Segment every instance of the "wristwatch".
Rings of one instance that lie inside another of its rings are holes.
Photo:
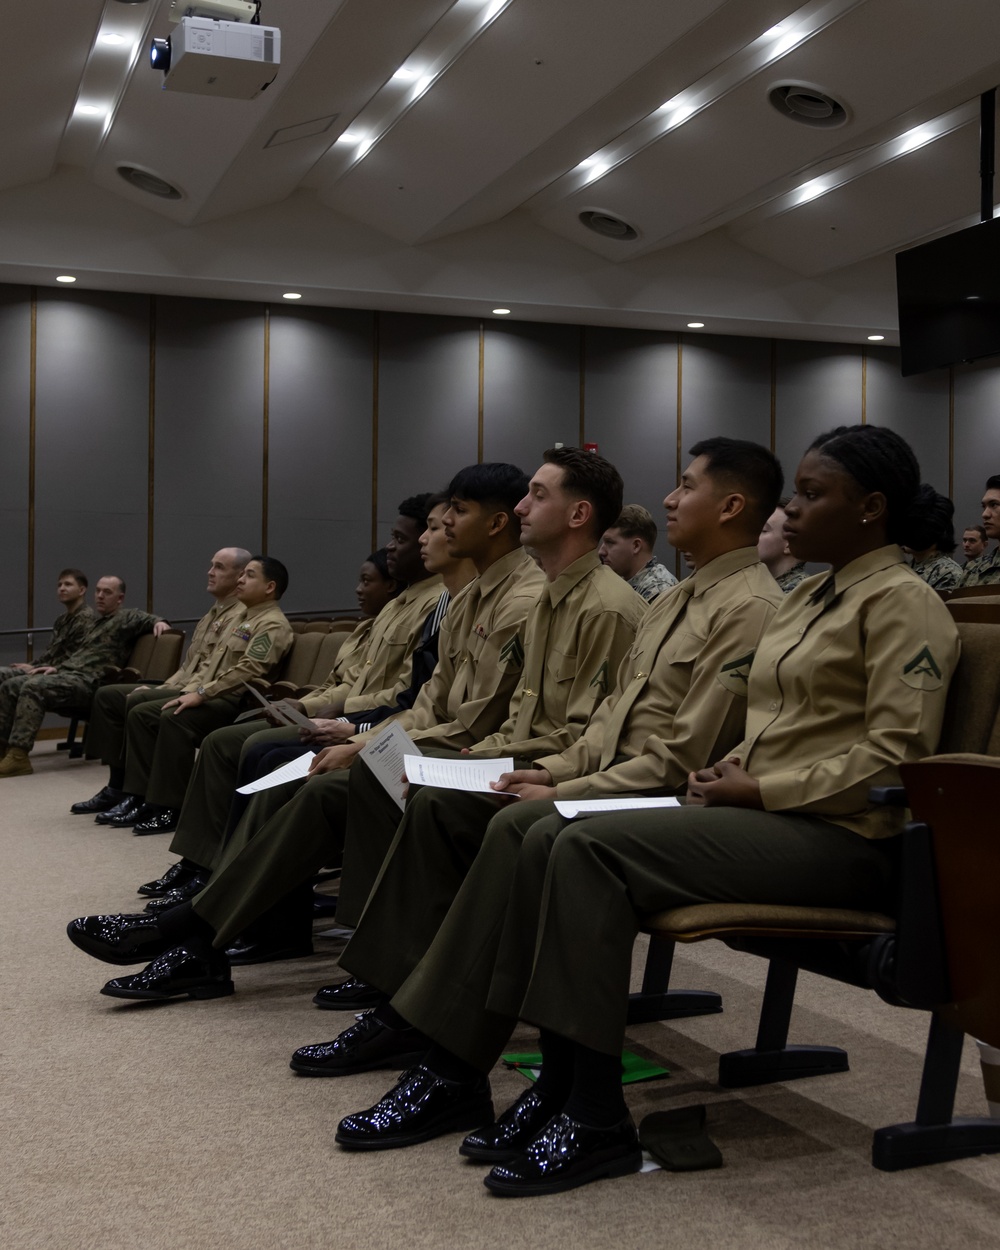
[[[206,694],[205,689],[203,685],[199,685],[196,689],[195,693],[200,696],[205,698]]]

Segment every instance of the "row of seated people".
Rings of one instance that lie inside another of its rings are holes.
[[[898,783],[899,765],[934,752],[959,651],[957,628],[938,595],[906,564],[901,547],[922,511],[919,466],[909,446],[890,430],[866,424],[818,437],[800,463],[781,533],[796,561],[830,565],[784,595],[757,555],[760,533],[781,499],[782,469],[767,449],[730,438],[705,439],[665,502],[668,541],[691,556],[694,572],[650,606],[597,558],[596,543],[621,512],[622,480],[603,458],[571,448],[549,451],[519,502],[478,466],[455,477],[443,516],[447,548],[473,562],[477,576],[454,600],[442,626],[438,665],[410,708],[395,716],[425,753],[514,758],[491,795],[411,787],[403,815],[358,754],[376,731],[355,729],[314,756],[308,778],[260,792],[234,822],[230,804],[242,757],[289,734],[239,725],[209,734],[192,777],[172,849],[185,856],[143,891],[165,905],[150,913],[81,917],[67,927],[74,945],[106,963],[149,965],[103,986],[110,997],[151,1000],[216,998],[233,993],[231,947],[237,939],[272,956],[297,952],[310,882],[321,866],[343,860],[338,919],[355,931],[339,962],[351,979],[318,991],[317,1007],[366,1012],[332,1041],[299,1047],[290,1064],[300,1075],[341,1077],[377,1068],[407,1069],[376,1106],[343,1117],[336,1138],[344,1149],[383,1151],[463,1130],[462,1155],[492,1166],[485,1183],[496,1195],[539,1195],[638,1170],[642,1156],[621,1088],[621,1060],[632,949],[641,916],[686,904],[721,901],[890,910],[900,811],[870,806],[869,787]],[[540,1028],[541,1078],[514,1106],[495,1117],[488,1076],[518,1018]],[[684,796],[680,806],[566,819],[554,807],[555,800],[623,795]]]

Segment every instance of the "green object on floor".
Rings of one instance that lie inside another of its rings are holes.
[[[628,1050],[622,1051],[623,1085],[663,1077],[670,1076],[670,1070],[643,1058]],[[536,1080],[541,1066],[542,1058],[540,1051],[533,1053],[510,1053],[503,1055],[502,1059],[506,1066],[516,1069],[531,1080]]]

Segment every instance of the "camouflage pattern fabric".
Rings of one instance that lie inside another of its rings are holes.
[[[630,586],[648,603],[656,599],[661,592],[677,584],[677,578],[661,563],[654,557],[635,575],[631,579],[627,579]]]
[[[963,587],[970,587],[1000,583],[1000,545],[968,562],[964,567],[958,586]]]
[[[794,565],[784,573],[775,578],[779,588],[783,593],[788,594],[800,584],[806,578],[805,563],[801,562]]]
[[[935,590],[950,590],[962,583],[963,569],[950,555],[938,554],[920,562],[914,561],[912,565],[913,571]],[[998,580],[1000,580],[1000,570],[998,570]]]

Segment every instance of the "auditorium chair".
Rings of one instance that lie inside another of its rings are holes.
[[[122,668],[105,667],[99,684],[140,683],[151,685],[161,684],[179,668],[186,635],[184,630],[171,628],[157,635],[150,633],[142,635],[136,642],[126,663]],[[55,709],[56,714],[68,718],[70,722],[65,741],[58,744],[57,750],[67,750],[70,758],[79,758],[83,753],[83,745],[75,740],[80,723],[86,721],[90,710],[89,701],[84,705],[68,706]]]
[[[992,831],[1000,769],[1000,600],[995,605],[949,604],[962,638],[962,656],[951,685],[941,741],[944,754],[902,767],[903,786],[873,791],[872,801],[910,808],[914,816],[898,841],[899,894],[894,916],[840,909],[732,904],[707,904],[677,908],[643,918],[641,927],[652,939],[641,992],[630,997],[630,1023],[721,1011],[721,999],[710,992],[669,990],[670,965],[676,943],[720,939],[732,948],[766,958],[769,963],[755,1046],[719,1056],[719,1084],[727,1088],[757,1085],[849,1070],[847,1053],[838,1047],[788,1045],[787,1038],[799,968],[874,991],[891,1004],[933,1012],[915,1121],[875,1131],[872,1162],[883,1171],[1000,1150],[1000,1121],[953,1119],[952,1113],[964,1032],[1000,1047],[1000,961],[995,958],[1000,917],[1000,846]]]
[[[308,629],[295,633],[291,647],[274,681],[258,681],[253,684],[270,699],[299,698],[327,682],[341,647],[350,633],[344,630],[327,630]]]

